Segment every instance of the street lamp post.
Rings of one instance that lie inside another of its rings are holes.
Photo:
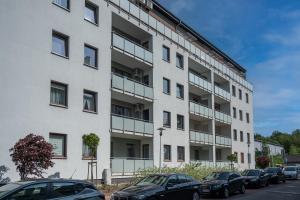
[[[250,156],[249,158],[250,154],[250,150],[249,152],[250,145],[250,141],[248,141],[248,156],[247,154],[248,162],[248,166],[249,170],[251,167],[250,166],[250,162],[249,162],[251,158]]]
[[[163,134],[163,131],[166,130],[162,127],[161,127],[156,130],[159,130],[160,139],[160,143],[159,158],[159,171],[161,174],[161,163],[162,165],[161,155],[162,151],[161,153],[162,146],[161,148],[161,138]]]

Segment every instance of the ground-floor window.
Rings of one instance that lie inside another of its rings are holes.
[[[49,136],[49,143],[52,144],[53,148],[53,150],[54,158],[61,157],[67,157],[66,151],[67,145],[67,136],[66,134],[50,133]]]

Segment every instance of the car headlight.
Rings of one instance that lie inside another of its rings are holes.
[[[217,190],[221,188],[221,185],[213,185],[212,188],[213,190]]]
[[[145,197],[145,195],[137,195],[132,198],[138,200],[143,200]]]

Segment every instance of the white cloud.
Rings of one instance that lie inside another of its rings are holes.
[[[181,12],[188,11],[192,10],[194,7],[194,1],[192,0],[176,0],[172,1],[172,2],[170,6],[170,9],[173,13],[177,15],[178,14]]]
[[[291,29],[282,29],[284,30],[280,33],[276,32],[270,32],[264,35],[264,38],[268,41],[270,42],[288,46],[291,46],[300,45],[300,24],[295,26]]]

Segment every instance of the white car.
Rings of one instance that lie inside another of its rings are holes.
[[[285,178],[288,179],[299,179],[300,177],[300,167],[294,166],[287,166],[286,168],[285,166],[284,172]]]

